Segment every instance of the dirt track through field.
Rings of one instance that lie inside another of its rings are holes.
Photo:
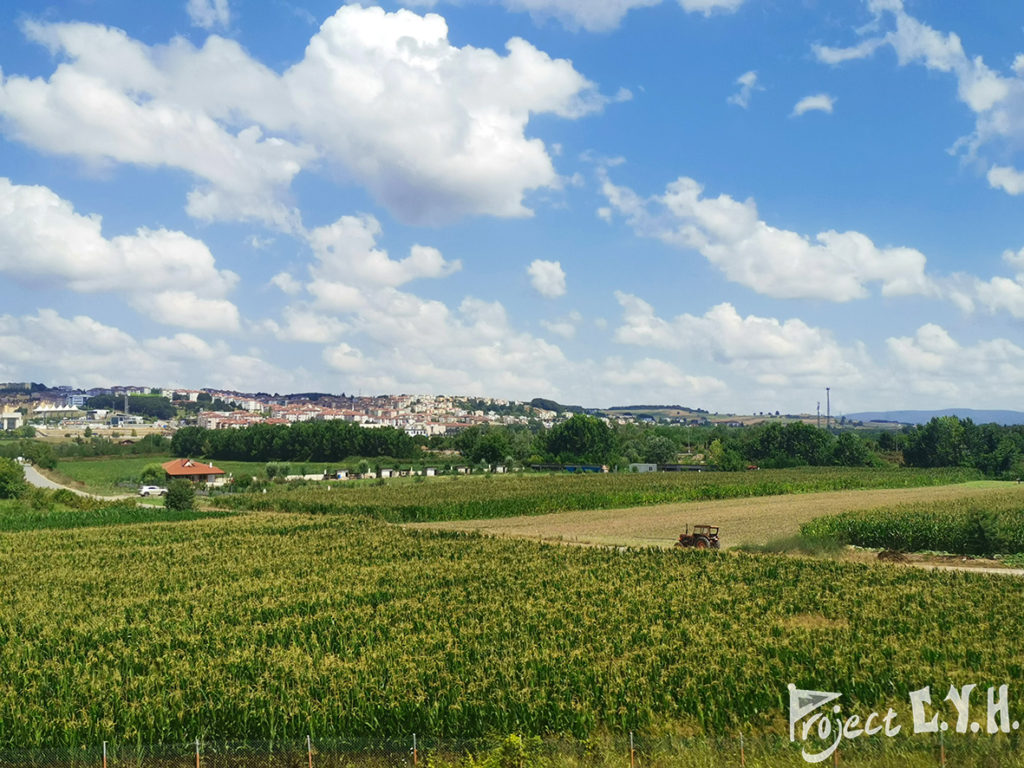
[[[771,496],[703,502],[687,502],[635,508],[568,512],[497,519],[411,524],[410,527],[478,531],[484,533],[539,539],[598,544],[671,546],[686,525],[706,523],[720,526],[722,548],[743,544],[760,544],[797,534],[802,523],[823,515],[896,504],[956,498],[978,498],[996,492],[1019,490],[1024,501],[1024,484],[985,481],[958,485],[915,488],[847,491]]]

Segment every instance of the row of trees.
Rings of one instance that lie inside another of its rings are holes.
[[[970,418],[962,420],[955,416],[935,417],[925,425],[915,426],[884,440],[886,445],[901,451],[907,465],[919,467],[942,467],[949,466],[975,468],[992,477],[1019,477],[1024,469],[1024,426],[1002,426],[994,424],[976,425]]]
[[[708,461],[724,469],[738,469],[750,464],[764,467],[777,468],[801,466],[867,466],[883,463],[872,441],[853,432],[834,433],[802,422],[779,423],[771,422],[756,427],[730,430],[715,436],[708,448]]]
[[[431,438],[430,447],[455,449],[472,461],[498,462],[509,458],[524,463],[541,461],[622,464],[641,462],[664,464],[678,462],[681,455],[703,454],[707,463],[726,469],[739,469],[752,464],[764,467],[821,466],[868,466],[891,462],[917,467],[963,467],[977,469],[990,477],[1015,477],[1024,475],[1024,426],[981,425],[953,416],[934,418],[926,424],[897,431],[844,431],[837,433],[800,422],[770,422],[745,428],[617,425],[611,426],[594,417],[579,414],[547,431],[538,423],[507,427],[485,426],[471,428],[452,438]]]
[[[681,455],[704,454],[707,463],[726,469],[740,469],[750,464],[772,467],[844,465],[861,466],[882,463],[875,444],[849,431],[836,435],[816,427],[796,422],[784,425],[776,422],[745,429],[728,429],[724,427],[695,427],[610,425],[595,417],[578,414],[547,431],[543,428],[481,426],[466,430],[450,441],[449,447],[459,450],[468,460],[494,462],[512,460],[524,463],[538,462],[612,464],[623,465],[636,462],[667,464],[679,462]],[[432,445],[441,446],[441,441],[432,441]]]
[[[167,397],[152,395],[133,395],[127,397],[127,406],[130,413],[156,419],[168,420],[176,417],[177,409]],[[125,406],[125,400],[124,396],[98,395],[85,400],[84,408],[92,409],[120,410]]]
[[[127,445],[122,445],[107,438],[95,436],[85,439],[79,437],[67,442],[43,442],[38,440],[22,439],[0,442],[0,456],[11,458],[22,456],[45,468],[54,468],[60,458],[84,458],[105,456],[131,456],[165,454],[171,449],[171,439],[158,434],[150,434]]]
[[[171,441],[171,452],[181,457],[202,456],[215,460],[290,461],[331,462],[355,456],[364,457],[388,456],[400,459],[416,457],[421,451],[421,447],[403,431],[388,427],[375,429],[363,428],[350,422],[338,421],[309,421],[289,425],[257,424],[243,429],[211,430],[198,427],[187,427],[177,430]]]

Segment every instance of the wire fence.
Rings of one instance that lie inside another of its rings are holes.
[[[800,745],[781,737],[759,736],[698,737],[694,738],[644,737],[632,733],[584,740],[514,736],[486,739],[431,738],[412,735],[398,739],[317,739],[242,742],[205,740],[147,745],[106,742],[74,748],[0,749],[0,768],[417,768],[652,768],[714,768],[728,766],[774,768],[809,765]],[[860,766],[876,768],[915,768],[929,766],[957,768],[1006,768],[1024,765],[1024,746],[1014,737],[991,739],[966,737],[951,739],[942,736],[842,743],[817,764],[828,766]]]

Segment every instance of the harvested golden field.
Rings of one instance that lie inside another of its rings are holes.
[[[772,540],[797,535],[801,524],[823,515],[907,503],[983,497],[988,494],[1018,490],[1024,503],[1024,485],[994,481],[980,481],[965,484],[911,488],[842,491],[677,503],[635,508],[577,511],[496,519],[453,521],[412,524],[408,527],[432,529],[468,530],[497,535],[598,544],[671,546],[686,525],[705,523],[721,526],[722,548],[744,544],[762,544]]]

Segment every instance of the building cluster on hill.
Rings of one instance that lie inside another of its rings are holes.
[[[191,424],[208,429],[238,429],[257,424],[292,424],[297,422],[343,420],[368,428],[392,427],[417,437],[449,436],[479,425],[521,425],[538,422],[548,429],[582,409],[571,407],[560,408],[554,401],[536,400],[529,403],[489,397],[464,397],[445,395],[393,395],[365,396],[316,393],[287,394],[247,393],[216,389],[159,388],[127,385],[79,389],[68,386],[49,387],[31,382],[0,383],[0,431],[19,429],[27,425],[58,425],[68,428],[133,428],[156,425],[168,429]],[[654,423],[657,419],[650,414],[621,409],[603,412],[586,410],[611,424]],[[686,425],[708,424],[708,419],[701,412],[689,418],[675,416],[665,420]],[[158,401],[165,406],[161,411],[148,408]]]
[[[466,398],[431,395],[389,395],[369,397],[312,393],[280,395],[242,393],[216,389],[155,388],[135,386],[117,386],[80,390],[68,386],[50,387],[29,383],[0,383],[0,430],[14,430],[28,424],[60,423],[64,426],[140,426],[155,419],[139,408],[149,396],[160,396],[176,406],[181,417],[156,419],[169,427],[192,424],[209,429],[234,429],[260,423],[285,424],[308,421],[345,420],[369,428],[394,427],[414,436],[449,435],[482,424],[525,424],[534,419],[549,427],[559,420],[559,413],[517,402],[495,398]],[[96,400],[104,400],[104,407],[95,407]]]

